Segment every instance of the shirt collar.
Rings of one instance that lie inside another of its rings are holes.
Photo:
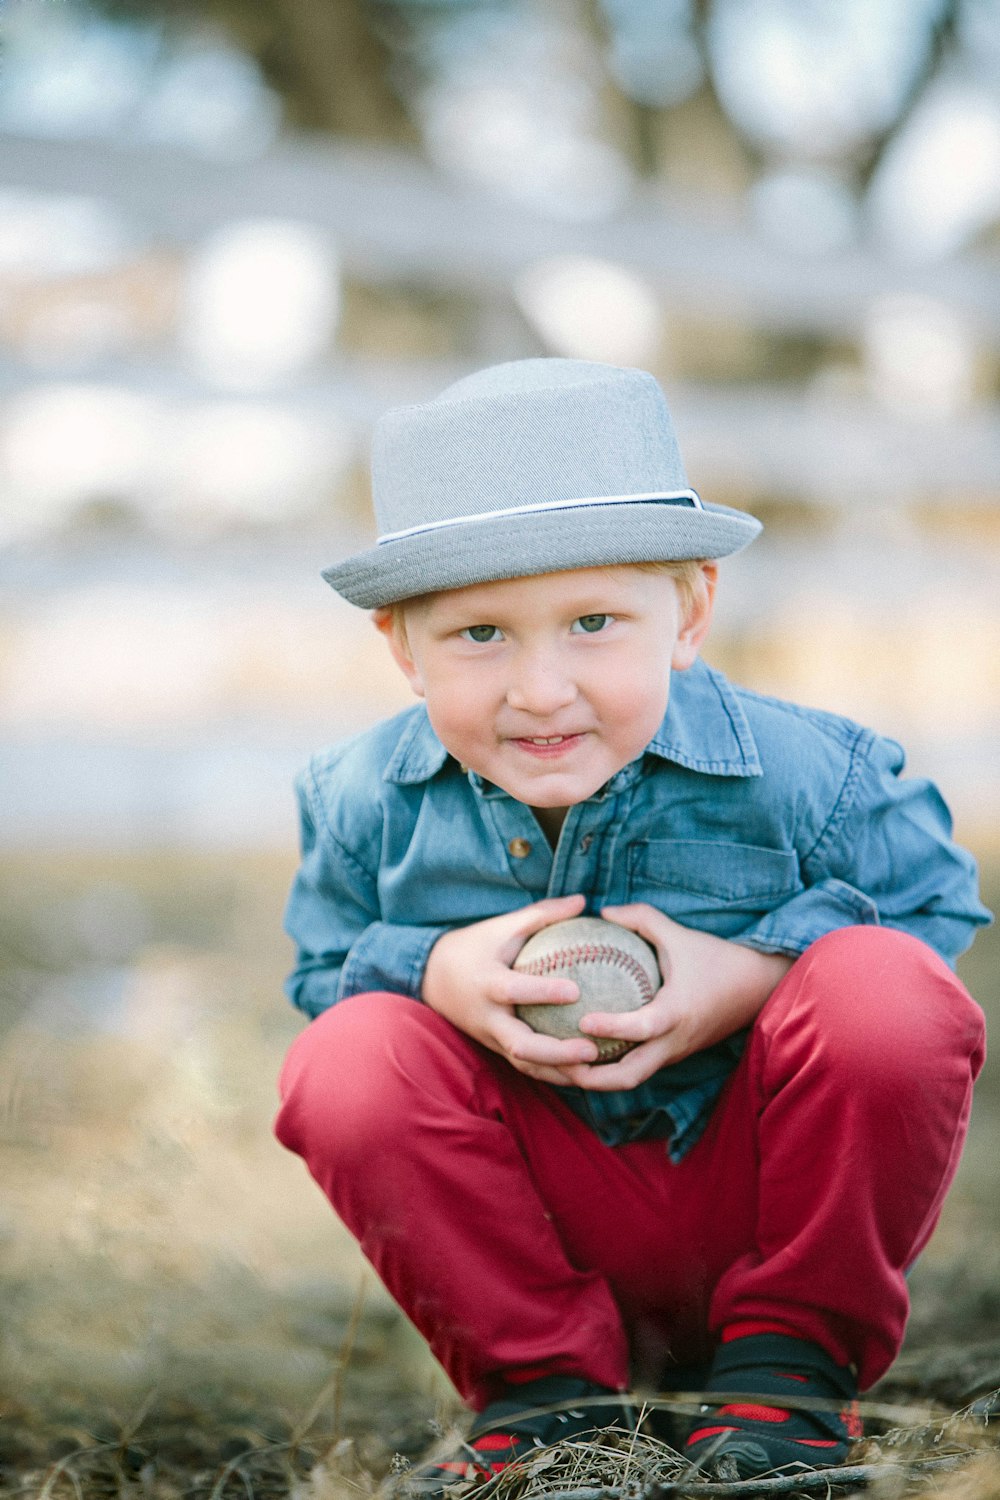
[[[669,705],[663,723],[645,751],[704,774],[744,777],[761,776],[762,769],[752,731],[736,692],[726,678],[699,660],[689,669],[672,677]],[[415,784],[426,781],[441,771],[450,757],[432,728],[423,704],[415,707],[384,772],[384,780],[400,784]]]
[[[754,777],[763,773],[754,737],[737,692],[722,674],[710,668],[699,659],[687,671],[673,674],[667,712],[660,729],[646,750],[690,769],[711,775]]]
[[[450,757],[432,729],[424,704],[418,704],[408,711],[409,719],[386,766],[383,776],[385,781],[406,785],[427,781],[441,770]]]

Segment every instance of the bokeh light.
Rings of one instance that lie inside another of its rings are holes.
[[[198,720],[217,703],[222,676],[231,653],[232,616],[209,599],[193,600],[185,590],[125,583],[109,583],[73,591],[32,618],[17,658],[3,675],[0,714],[10,724],[82,725],[107,733],[152,723],[175,727]]]
[[[158,450],[157,413],[153,402],[129,389],[77,384],[52,384],[24,392],[9,404],[0,435],[0,462],[4,479],[5,503],[0,509],[0,542],[48,532],[53,525],[59,525],[84,502],[91,499],[123,499],[146,490]]]
[[[206,25],[185,36],[166,26],[164,17],[113,19],[78,4],[39,5],[33,0],[6,0],[4,7],[4,62],[0,100],[0,130],[48,138],[97,137],[125,130],[134,138],[185,146],[213,156],[242,157],[263,151],[276,138],[281,116],[279,101],[264,83],[256,62]]]
[[[136,249],[136,237],[108,205],[84,194],[63,195],[0,189],[0,276],[16,274],[53,278],[87,274],[119,264]]]
[[[625,156],[601,134],[596,60],[584,34],[554,7],[514,4],[507,7],[458,7],[453,14],[439,13],[418,28],[413,48],[420,83],[414,90],[414,106],[420,119],[428,154],[439,166],[549,216],[573,222],[605,217],[625,201],[633,184],[633,172]]]
[[[978,233],[994,223],[1000,213],[1000,89],[987,89],[965,78],[942,78],[925,96],[896,140],[889,146],[873,180],[869,198],[870,219],[880,242],[902,261],[930,261],[954,254]]]
[[[806,6],[794,0],[715,0],[710,12],[709,37],[716,86],[728,112],[751,137],[764,146],[820,159],[835,157],[858,146],[891,123],[926,60],[931,41],[928,23],[942,15],[945,0],[813,0]]]
[[[895,296],[878,299],[872,306],[865,326],[864,351],[870,382],[877,399],[891,409],[914,418],[952,418],[969,405],[973,394],[976,350],[971,331],[957,312],[930,299],[913,296]]]
[[[236,402],[210,401],[174,415],[165,511],[187,529],[209,535],[237,520],[250,523],[287,521],[316,505],[318,495],[333,492],[354,452],[353,433],[333,416],[320,426],[305,415],[258,401]]]
[[[190,264],[181,319],[180,340],[195,364],[215,383],[232,388],[261,389],[281,383],[317,359],[328,348],[339,312],[339,286],[335,252],[317,231],[304,225],[279,221],[243,221],[227,225],[202,245]]]
[[[704,63],[694,33],[694,7],[691,0],[601,0],[601,11],[609,29],[608,69],[612,78],[629,98],[650,108],[664,108],[681,103],[698,89],[705,77]]]
[[[641,365],[654,359],[659,349],[664,327],[663,309],[653,291],[636,275],[620,267],[588,257],[568,256],[550,258],[528,268],[516,279],[515,292],[518,302],[553,354],[627,365]]]

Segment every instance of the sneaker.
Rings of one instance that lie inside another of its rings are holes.
[[[490,1404],[476,1417],[468,1437],[455,1452],[440,1460],[432,1460],[404,1475],[399,1489],[402,1495],[427,1500],[446,1494],[452,1486],[463,1483],[483,1484],[550,1445],[595,1433],[620,1421],[622,1409],[612,1403],[587,1406],[587,1398],[611,1396],[618,1394],[608,1388],[573,1377],[551,1376],[511,1388],[511,1395]],[[535,1408],[580,1401],[557,1412],[542,1411],[534,1413]]]
[[[855,1378],[851,1370],[837,1366],[822,1348],[803,1340],[777,1334],[758,1334],[732,1340],[718,1347],[705,1388],[707,1392],[748,1393],[750,1401],[703,1406],[688,1434],[684,1454],[705,1473],[728,1481],[839,1465],[846,1460],[852,1443],[862,1435]],[[785,1396],[801,1399],[815,1397],[823,1404],[815,1408],[787,1407],[757,1398]]]

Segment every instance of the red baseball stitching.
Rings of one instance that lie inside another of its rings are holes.
[[[520,971],[533,976],[544,976],[559,968],[569,965],[588,963],[602,963],[621,969],[633,979],[643,997],[643,1004],[651,1000],[655,992],[643,966],[636,958],[620,949],[608,945],[587,943],[573,948],[558,949],[528,960],[525,964],[519,965]]]

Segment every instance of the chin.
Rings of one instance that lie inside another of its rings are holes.
[[[544,791],[528,787],[511,793],[516,799],[534,807],[542,809],[566,809],[584,802],[598,791],[606,783],[602,780],[592,785],[563,787]]]

